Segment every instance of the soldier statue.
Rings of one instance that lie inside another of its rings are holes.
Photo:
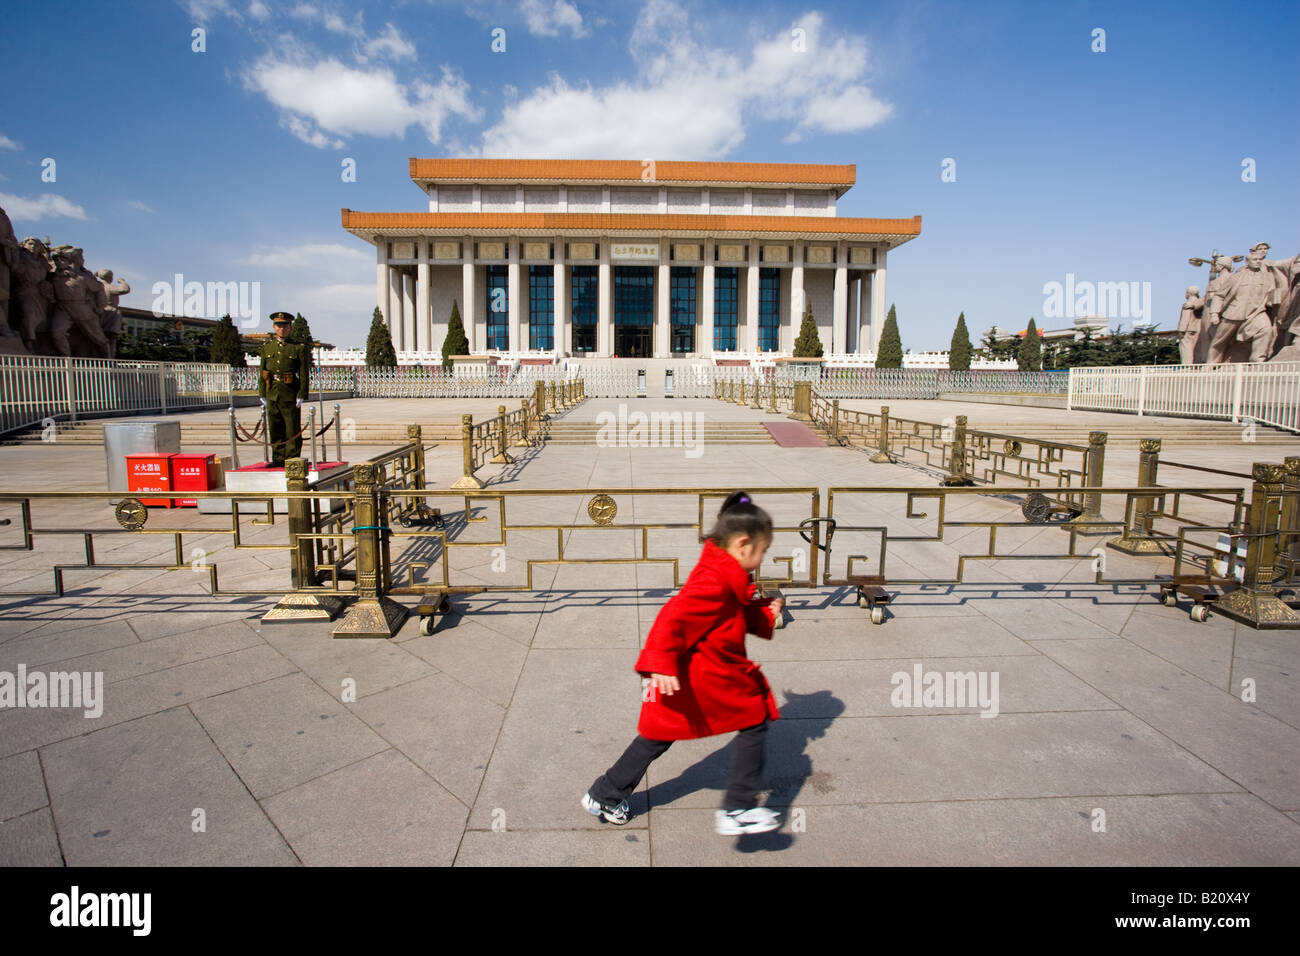
[[[262,346],[260,356],[259,396],[268,418],[269,439],[272,446],[272,465],[283,469],[286,458],[299,457],[302,443],[301,436],[300,411],[303,401],[308,397],[311,362],[310,345],[289,342],[293,316],[285,311],[271,314],[275,335]]]

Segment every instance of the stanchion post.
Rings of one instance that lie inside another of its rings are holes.
[[[452,485],[452,489],[481,489],[483,484],[474,474],[475,468],[473,446],[473,427],[472,416],[468,414],[463,414],[462,422],[463,476]]]
[[[407,615],[407,609],[383,594],[383,568],[380,536],[389,530],[378,525],[381,515],[376,465],[363,461],[354,467],[354,529],[357,582],[357,599],[332,634],[336,638],[356,638],[367,637],[392,638]]]
[[[335,449],[336,453],[335,462],[342,462],[341,440],[341,429],[340,404],[336,402],[333,406],[334,412],[333,426]]]
[[[939,483],[943,486],[952,487],[969,487],[975,484],[966,471],[966,462],[967,416],[958,415],[955,421],[954,437],[949,452],[949,475]]]
[[[776,404],[776,382],[774,377],[769,384],[769,389],[768,393],[769,397],[768,406],[766,410],[766,414],[779,414]]]
[[[1089,446],[1086,459],[1086,468],[1085,485],[1100,488],[1104,483],[1104,471],[1105,451],[1108,435],[1106,431],[1091,431],[1089,435]],[[1104,520],[1101,509],[1101,492],[1090,492],[1084,495],[1084,511],[1072,521],[1076,523],[1100,522]]]
[[[806,422],[811,422],[810,410],[811,406],[811,382],[805,381],[794,381],[793,386],[793,410],[789,417],[795,420]]]
[[[882,406],[880,414],[880,428],[878,442],[878,450],[869,460],[876,463],[892,463],[893,459],[889,451],[889,406]]]
[[[1289,599],[1295,600],[1299,583],[1295,579],[1296,570],[1300,563],[1300,456],[1289,456],[1283,461],[1284,484],[1279,527],[1279,538],[1274,567],[1276,577],[1280,579],[1280,587],[1287,592]]]
[[[520,436],[514,443],[514,447],[528,447],[532,444],[529,434],[529,402],[525,399],[521,399],[521,408],[520,417],[521,421]]]
[[[1168,553],[1169,547],[1153,537],[1155,499],[1149,496],[1140,496],[1134,499],[1130,524],[1126,524],[1123,535],[1109,542],[1108,546],[1125,553],[1134,554],[1157,554]],[[1139,487],[1154,487],[1158,480],[1157,476],[1162,440],[1158,438],[1142,438],[1140,442],[1138,481]]]
[[[333,620],[343,606],[343,599],[337,595],[317,593],[313,589],[317,586],[315,570],[315,540],[311,536],[316,530],[313,515],[313,499],[308,497],[288,497],[287,502],[287,522],[291,568],[291,582],[294,592],[286,595],[260,619],[263,624],[288,623],[307,623]],[[311,490],[308,480],[308,461],[300,456],[285,461],[286,492],[301,493]]]
[[[507,440],[506,407],[499,404],[497,417],[495,421],[497,454],[491,459],[491,463],[502,464],[511,464],[513,460],[506,450]]]
[[[1242,584],[1221,597],[1213,606],[1213,612],[1259,629],[1300,628],[1300,615],[1280,599],[1274,586],[1276,546],[1284,492],[1285,470],[1283,465],[1272,463],[1253,463],[1252,484],[1246,531],[1247,550]],[[1234,539],[1229,548],[1235,551],[1237,543]]]

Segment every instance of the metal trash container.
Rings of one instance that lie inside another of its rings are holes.
[[[642,398],[646,396],[646,369],[637,369],[637,397]]]
[[[102,425],[107,468],[107,491],[128,492],[128,478],[125,456],[129,454],[164,454],[180,452],[180,421],[167,419],[106,423]]]
[[[670,398],[674,396],[674,383],[673,370],[670,368],[665,370],[665,397]]]

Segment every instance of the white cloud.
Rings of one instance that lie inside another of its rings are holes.
[[[87,216],[83,208],[56,194],[43,194],[33,199],[5,193],[0,193],[0,207],[4,208],[13,221],[34,221],[49,217],[62,217],[86,221]]]
[[[345,267],[373,265],[374,257],[358,248],[335,243],[305,243],[297,245],[285,245],[257,251],[244,258],[237,260],[239,264],[255,266],[267,269],[311,270],[330,270]],[[369,289],[373,296],[374,289],[373,284]]]
[[[520,101],[508,102],[499,121],[482,135],[483,156],[537,156],[706,158],[726,155],[743,143],[747,121],[776,119],[791,122],[788,140],[810,132],[851,133],[877,125],[891,115],[893,107],[877,98],[863,82],[870,61],[865,38],[848,34],[827,35],[820,13],[811,13],[740,54],[707,44],[701,37],[705,29],[673,0],[649,0],[642,7],[628,44],[638,76],[603,87],[571,86],[558,74]],[[803,29],[805,53],[794,50],[793,29]]]
[[[230,17],[238,22],[241,18],[238,11],[234,9],[229,0],[182,0],[181,4],[193,19],[201,24],[206,24],[218,16]]]
[[[269,54],[246,70],[244,78],[246,86],[263,94],[281,111],[283,124],[298,138],[318,148],[342,146],[341,138],[353,135],[400,138],[413,123],[423,128],[431,143],[439,143],[442,124],[453,114],[477,121],[481,112],[469,102],[467,82],[444,66],[442,79],[435,85],[422,80],[403,85],[387,67],[368,69],[350,67],[333,58],[309,63],[298,58],[281,60]]]
[[[152,214],[155,210],[143,202],[138,200],[130,200],[127,204],[129,207],[140,211]]]
[[[384,56],[393,60],[399,60],[405,58],[414,58],[416,51],[413,43],[405,37],[390,23],[386,23],[385,28],[380,34],[366,41],[363,47],[364,53],[368,56]]]
[[[269,17],[270,11],[266,5],[258,0],[254,0],[249,5],[247,13],[250,17],[258,21],[263,21]]]
[[[566,0],[553,0],[549,5],[543,0],[523,0],[520,9],[524,15],[527,27],[530,33],[537,36],[557,36],[562,29],[568,29],[575,38],[587,35],[581,15],[574,5]]]
[[[0,148],[18,151],[20,149],[20,145],[3,134],[0,134]]]
[[[308,22],[321,17],[321,13],[317,8],[305,3],[296,5],[290,12],[290,17]]]

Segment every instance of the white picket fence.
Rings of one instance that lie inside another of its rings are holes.
[[[231,385],[230,367],[199,363],[168,363],[34,356],[0,355],[0,433],[37,425],[48,419],[67,419],[117,413],[158,412],[214,407],[228,404]]]
[[[1070,409],[1124,412],[1140,415],[1166,415],[1237,421],[1247,420],[1292,431],[1300,431],[1300,363],[1235,363],[1212,365],[1076,368],[1070,370],[1068,404]]]

